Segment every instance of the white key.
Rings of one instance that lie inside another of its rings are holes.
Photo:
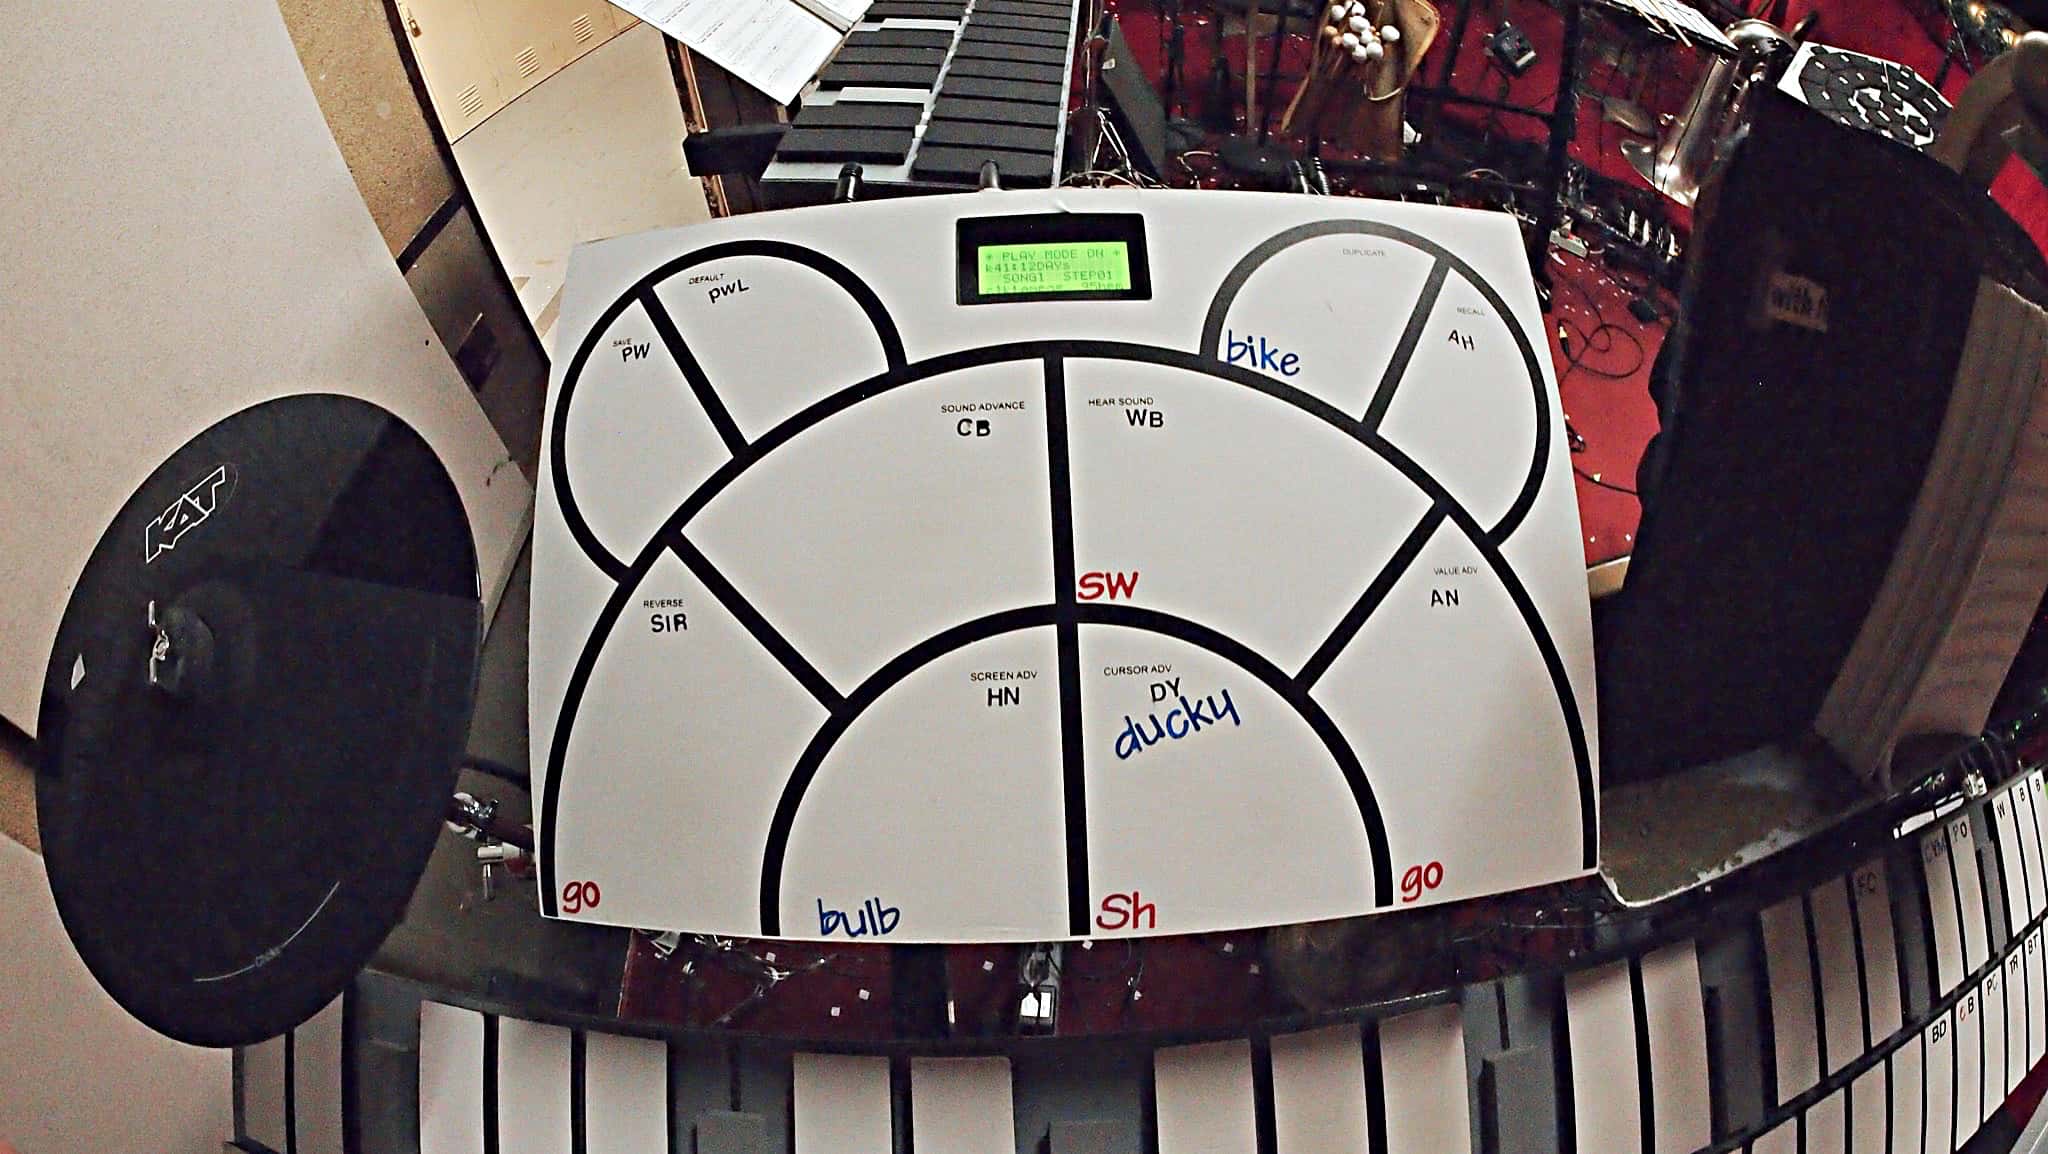
[[[1827,1070],[1832,1075],[1863,1054],[1865,1043],[1860,969],[1847,880],[1838,879],[1815,888],[1809,896],[1814,940],[1820,967],[1821,1006]]]
[[[1981,988],[1972,985],[1955,1007],[1955,1081],[1953,1113],[1954,1142],[1959,1147],[1976,1132],[1981,1123],[1982,1078],[1984,1055],[1984,1012]]]
[[[1652,1110],[1655,1154],[1688,1154],[1712,1143],[1712,1126],[1707,1059],[1707,1040],[1702,991],[1694,943],[1684,942],[1646,954],[1640,962],[1652,1082]]]
[[[1889,1059],[1891,1118],[1891,1139],[1890,1154],[1922,1154],[1925,1116],[1924,1076],[1926,1060],[1923,1034],[1915,1034],[1904,1041]]]
[[[285,1040],[282,1036],[242,1049],[242,1086],[245,1136],[282,1153],[287,1147]]]
[[[2004,1099],[2009,1086],[2006,1082],[2006,996],[2002,966],[1992,968],[1980,984],[1982,1053],[1981,1062],[1981,1105],[1979,1121],[1987,1121]]]
[[[1759,915],[1764,944],[1776,1059],[1776,1102],[1785,1103],[1816,1084],[1820,1075],[1813,981],[1804,911],[1800,899],[1793,897],[1768,908]]]
[[[1938,1017],[1923,1033],[1924,1059],[1923,1154],[1953,1154],[1956,1031],[1953,1012]]]
[[[1789,1120],[1754,1140],[1749,1147],[1750,1154],[1799,1154],[1798,1127],[1796,1121]]]
[[[571,1034],[567,1029],[501,1017],[498,1029],[498,1124],[501,1154],[569,1154],[571,1146]]]
[[[1862,967],[1868,1011],[1869,1040],[1873,1046],[1886,1040],[1903,1026],[1902,996],[1894,929],[1886,871],[1882,861],[1873,861],[1852,872],[1850,880],[1854,909],[1861,936]]]
[[[1849,1086],[1850,1154],[1887,1154],[1888,1105],[1885,1063],[1878,1063],[1865,1071]]]
[[[1842,1154],[1847,1149],[1848,1131],[1847,1104],[1845,1092],[1837,1090],[1809,1108],[1804,1115],[1804,1154]]]
[[[1633,1151],[1641,1149],[1641,1108],[1636,1060],[1633,999],[1628,964],[1619,962],[1565,976],[1565,991],[1572,1088],[1579,1149],[1589,1151]]]
[[[1959,901],[1959,917],[1967,973],[1975,973],[1989,961],[1989,925],[1981,879],[1981,864],[1977,853],[1974,826],[1965,812],[1956,816],[1947,823],[1951,860],[1955,875]]]
[[[1455,1004],[1425,1008],[1380,1023],[1379,1041],[1386,1109],[1387,1154],[1468,1154],[1470,1147],[1470,1122],[1467,1106],[1465,1054],[1461,1011]]]
[[[591,1154],[668,1154],[668,1056],[666,1044],[654,1040],[594,1033],[586,1035],[585,1062],[585,1101],[586,1145]]]
[[[1002,1057],[973,1057],[969,1058],[913,1058],[910,1065],[913,1148],[923,1154],[1015,1154],[1017,1143],[1010,1061]]]
[[[2001,984],[2006,1000],[2005,1038],[2006,1042],[2006,1059],[2005,1092],[2010,1093],[2024,1077],[2027,1070],[2028,1025],[2027,1010],[2029,996],[2026,958],[2022,947],[2009,950],[2003,965]]]
[[[1324,1029],[1274,1037],[1271,1042],[1277,1154],[1348,1154],[1369,1149],[1367,1111],[1360,1032],[1355,1024],[1343,1024]]]
[[[481,1154],[484,1144],[484,1018],[474,1011],[425,1001],[420,1008],[419,1087],[420,1154]]]
[[[2026,936],[2023,949],[2028,961],[2028,1034],[2027,1061],[2030,1068],[2042,1060],[2048,1050],[2048,949],[2044,949],[2042,929],[2038,926]]]
[[[294,1031],[294,1154],[344,1154],[342,1078],[343,1052],[343,999],[339,998]]]
[[[2042,836],[2041,796],[2033,774],[2014,784],[2011,794],[2014,800],[2014,817],[2019,829],[2023,864],[2026,872],[2030,920],[2038,920],[2048,908],[2048,863],[2044,863],[2044,848],[2048,848]]]
[[[1945,828],[1938,827],[1922,837],[1918,847],[1931,917],[1931,933],[1935,949],[1937,997],[1945,996],[1958,986],[1964,973],[1964,961],[1954,875]]]
[[[1159,1154],[1253,1154],[1256,1148],[1256,1125],[1249,1041],[1228,1041],[1158,1050],[1154,1056],[1155,1109]]]
[[[2027,881],[2019,833],[2021,820],[2014,813],[2015,799],[2011,788],[1994,795],[1988,806],[1995,839],[1998,845],[2002,888],[2005,896],[2008,936],[2016,936],[2031,919],[2028,907]]]
[[[889,1061],[886,1057],[797,1053],[792,1058],[793,1137],[796,1154],[893,1154]]]

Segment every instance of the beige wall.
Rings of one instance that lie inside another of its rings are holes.
[[[10,30],[8,65],[0,75],[0,231],[0,348],[0,467],[15,483],[0,491],[0,716],[32,733],[52,642],[77,574],[127,496],[179,446],[230,413],[282,393],[331,392],[369,399],[401,415],[435,448],[462,496],[476,540],[487,600],[494,603],[531,518],[531,492],[400,275],[320,112],[274,0],[223,0],[203,5],[109,5],[90,0],[48,0],[37,18]]]
[[[40,852],[40,843],[36,827],[30,742],[10,727],[0,723],[0,837],[10,838]]]
[[[156,1036],[127,1015],[101,991],[66,939],[39,858],[12,840],[0,836],[0,1134],[25,1154],[217,1154],[232,1132],[232,1081],[230,1052],[191,1048]]]
[[[455,189],[404,66],[382,0],[278,0],[308,80],[366,204],[392,254],[399,253]]]

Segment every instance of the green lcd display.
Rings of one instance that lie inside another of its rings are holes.
[[[1045,295],[1120,292],[1132,289],[1132,269],[1128,241],[1121,240],[988,244],[978,249],[978,292],[984,298],[1026,295]]]

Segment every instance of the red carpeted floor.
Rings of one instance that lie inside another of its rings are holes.
[[[1599,261],[1552,254],[1555,298],[1547,326],[1567,417],[1582,440],[1574,457],[1588,564],[1628,554],[1640,513],[1632,493],[1636,464],[1657,423],[1646,380],[1668,322],[1642,323],[1627,308],[1639,291],[1622,283]],[[1643,187],[1618,148],[1630,135],[1602,117],[1601,94],[1622,95],[1655,114],[1683,114],[1701,63],[1696,51],[1633,32],[1626,24],[1601,17],[1589,20],[1579,79],[1581,98],[1571,157],[1598,173],[1634,187]],[[1540,0],[1475,0],[1449,84],[1464,93],[1546,108],[1558,92],[1563,24],[1560,12]],[[1904,62],[1932,79],[1942,64],[1932,16],[1922,19],[1906,0],[1793,0],[1787,25],[1816,14],[1809,39]],[[2048,245],[2048,190],[2015,160],[1993,187],[1993,195],[2040,244]],[[1111,0],[1139,61],[1156,82],[1163,68],[1164,42],[1154,0]],[[1482,42],[1506,18],[1527,32],[1538,53],[1538,64],[1522,77],[1510,79],[1490,64]],[[1482,130],[1501,138],[1539,142],[1549,129],[1541,120],[1460,108],[1445,115],[1468,130]],[[1209,72],[1214,30],[1208,5],[1189,3],[1185,73],[1193,97]],[[1309,58],[1308,38],[1296,35],[1284,49],[1277,103],[1283,107]],[[1445,29],[1426,66],[1429,79],[1440,81],[1457,6],[1439,1]],[[1224,55],[1236,68],[1243,61],[1243,39],[1232,34],[1223,40]],[[1676,229],[1690,228],[1690,211],[1667,201],[1663,203]],[[1217,178],[1188,170],[1174,175],[1178,183],[1212,185]],[[1953,99],[1969,77],[1953,68],[1944,88]],[[1676,304],[1666,293],[1654,297],[1665,317]]]

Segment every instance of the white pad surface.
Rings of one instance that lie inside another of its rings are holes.
[[[1271,1039],[1277,1154],[1347,1154],[1369,1148],[1367,1111],[1360,1029],[1354,1024],[1342,1024],[1322,1029],[1277,1037]]]
[[[1273,195],[1065,189],[990,197],[909,198],[755,215],[579,247],[565,289],[536,516],[530,708],[544,914],[612,924],[765,937],[979,942],[1198,932],[1328,919],[1502,892],[1585,875],[1597,864],[1597,749],[1583,562],[1564,425],[1520,234],[1510,216],[1407,204]],[[1142,228],[1150,259],[1120,235],[1148,299],[959,301],[960,227],[1047,212],[1076,227]]]
[[[1565,990],[1574,1112],[1581,1149],[1623,1151],[1640,1150],[1642,1126],[1635,1042],[1633,999],[1628,963],[1619,962],[1565,976]]]
[[[1254,1154],[1257,1146],[1253,1082],[1249,1042],[1228,1041],[1158,1050],[1154,1055],[1155,1105],[1159,1154]]]
[[[1014,1154],[1016,1143],[1011,1067],[1009,1060],[1000,1056],[950,1059],[918,1058],[910,1062],[913,1148],[923,1154]]]
[[[474,1011],[425,1001],[420,1008],[419,1094],[421,1154],[482,1154],[484,1118],[484,1018]]]
[[[1766,909],[1759,916],[1764,946],[1776,1064],[1776,1102],[1785,1103],[1819,1082],[1820,1074],[1815,994],[1804,909],[1801,900],[1795,896]]]
[[[559,1027],[505,1018],[498,1022],[498,1113],[499,1143],[501,1154],[569,1154],[571,1139],[571,1032]]]
[[[1873,1045],[1883,1042],[1903,1027],[1902,994],[1897,949],[1886,869],[1881,860],[1865,864],[1850,875],[1853,906],[1861,938],[1861,959],[1870,1039]]]
[[[339,998],[294,1031],[294,1076],[295,1154],[343,1154],[343,999]]]
[[[1809,896],[1815,948],[1819,959],[1821,1003],[1828,1072],[1833,1075],[1865,1052],[1862,979],[1847,879],[1838,879],[1815,888]]]
[[[1958,893],[1946,828],[1938,826],[1921,837],[1919,849],[1930,914],[1930,929],[1935,951],[1936,994],[1944,996],[1957,988],[1965,972]]]
[[[893,1149],[889,1061],[886,1057],[799,1053],[792,1056],[793,1129],[796,1154],[890,1154]]]
[[[1380,1023],[1379,1036],[1386,1109],[1387,1154],[1466,1154],[1471,1145],[1462,1014],[1455,1003],[1415,1011]]]
[[[660,1041],[625,1036],[590,1033],[586,1035],[585,1062],[585,1109],[587,1145],[591,1154],[668,1154],[668,1047]]]
[[[1655,1154],[1689,1154],[1712,1142],[1706,1024],[1697,957],[1693,943],[1688,940],[1644,955],[1640,963],[1651,1066]]]

